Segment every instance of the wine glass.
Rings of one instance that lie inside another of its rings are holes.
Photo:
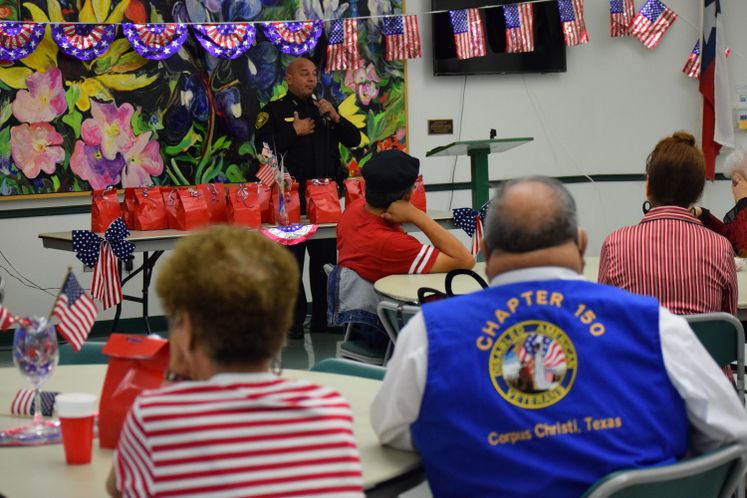
[[[58,346],[55,328],[43,317],[32,317],[20,321],[15,331],[13,342],[13,362],[21,372],[30,382],[34,389],[34,416],[32,424],[18,428],[14,436],[16,440],[29,444],[42,444],[60,438],[59,424],[52,422],[45,422],[42,418],[41,387],[50,376],[58,360]]]

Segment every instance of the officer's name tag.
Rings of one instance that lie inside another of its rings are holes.
[[[293,117],[287,117],[283,119],[285,120],[283,121],[288,122],[293,122],[295,118]]]

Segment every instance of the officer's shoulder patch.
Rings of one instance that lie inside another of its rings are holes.
[[[256,119],[255,126],[256,129],[259,129],[265,125],[269,119],[269,115],[267,112],[263,111],[258,114],[258,115]]]

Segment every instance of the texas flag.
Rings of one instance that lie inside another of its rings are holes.
[[[719,0],[704,0],[702,45],[701,58],[700,91],[703,97],[702,145],[706,163],[706,177],[712,181],[715,177],[715,159],[722,146],[734,147],[734,135],[731,119],[730,89],[726,61],[726,47],[721,19],[722,14]]]

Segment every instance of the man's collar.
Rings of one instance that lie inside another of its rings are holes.
[[[556,280],[586,280],[583,276],[568,268],[555,266],[543,266],[541,267],[526,268],[507,272],[498,275],[493,278],[490,283],[491,287],[522,282]]]
[[[678,206],[669,206],[661,206],[650,209],[644,216],[641,223],[664,219],[669,219],[682,221],[700,225],[703,223],[691,213],[688,209]]]

